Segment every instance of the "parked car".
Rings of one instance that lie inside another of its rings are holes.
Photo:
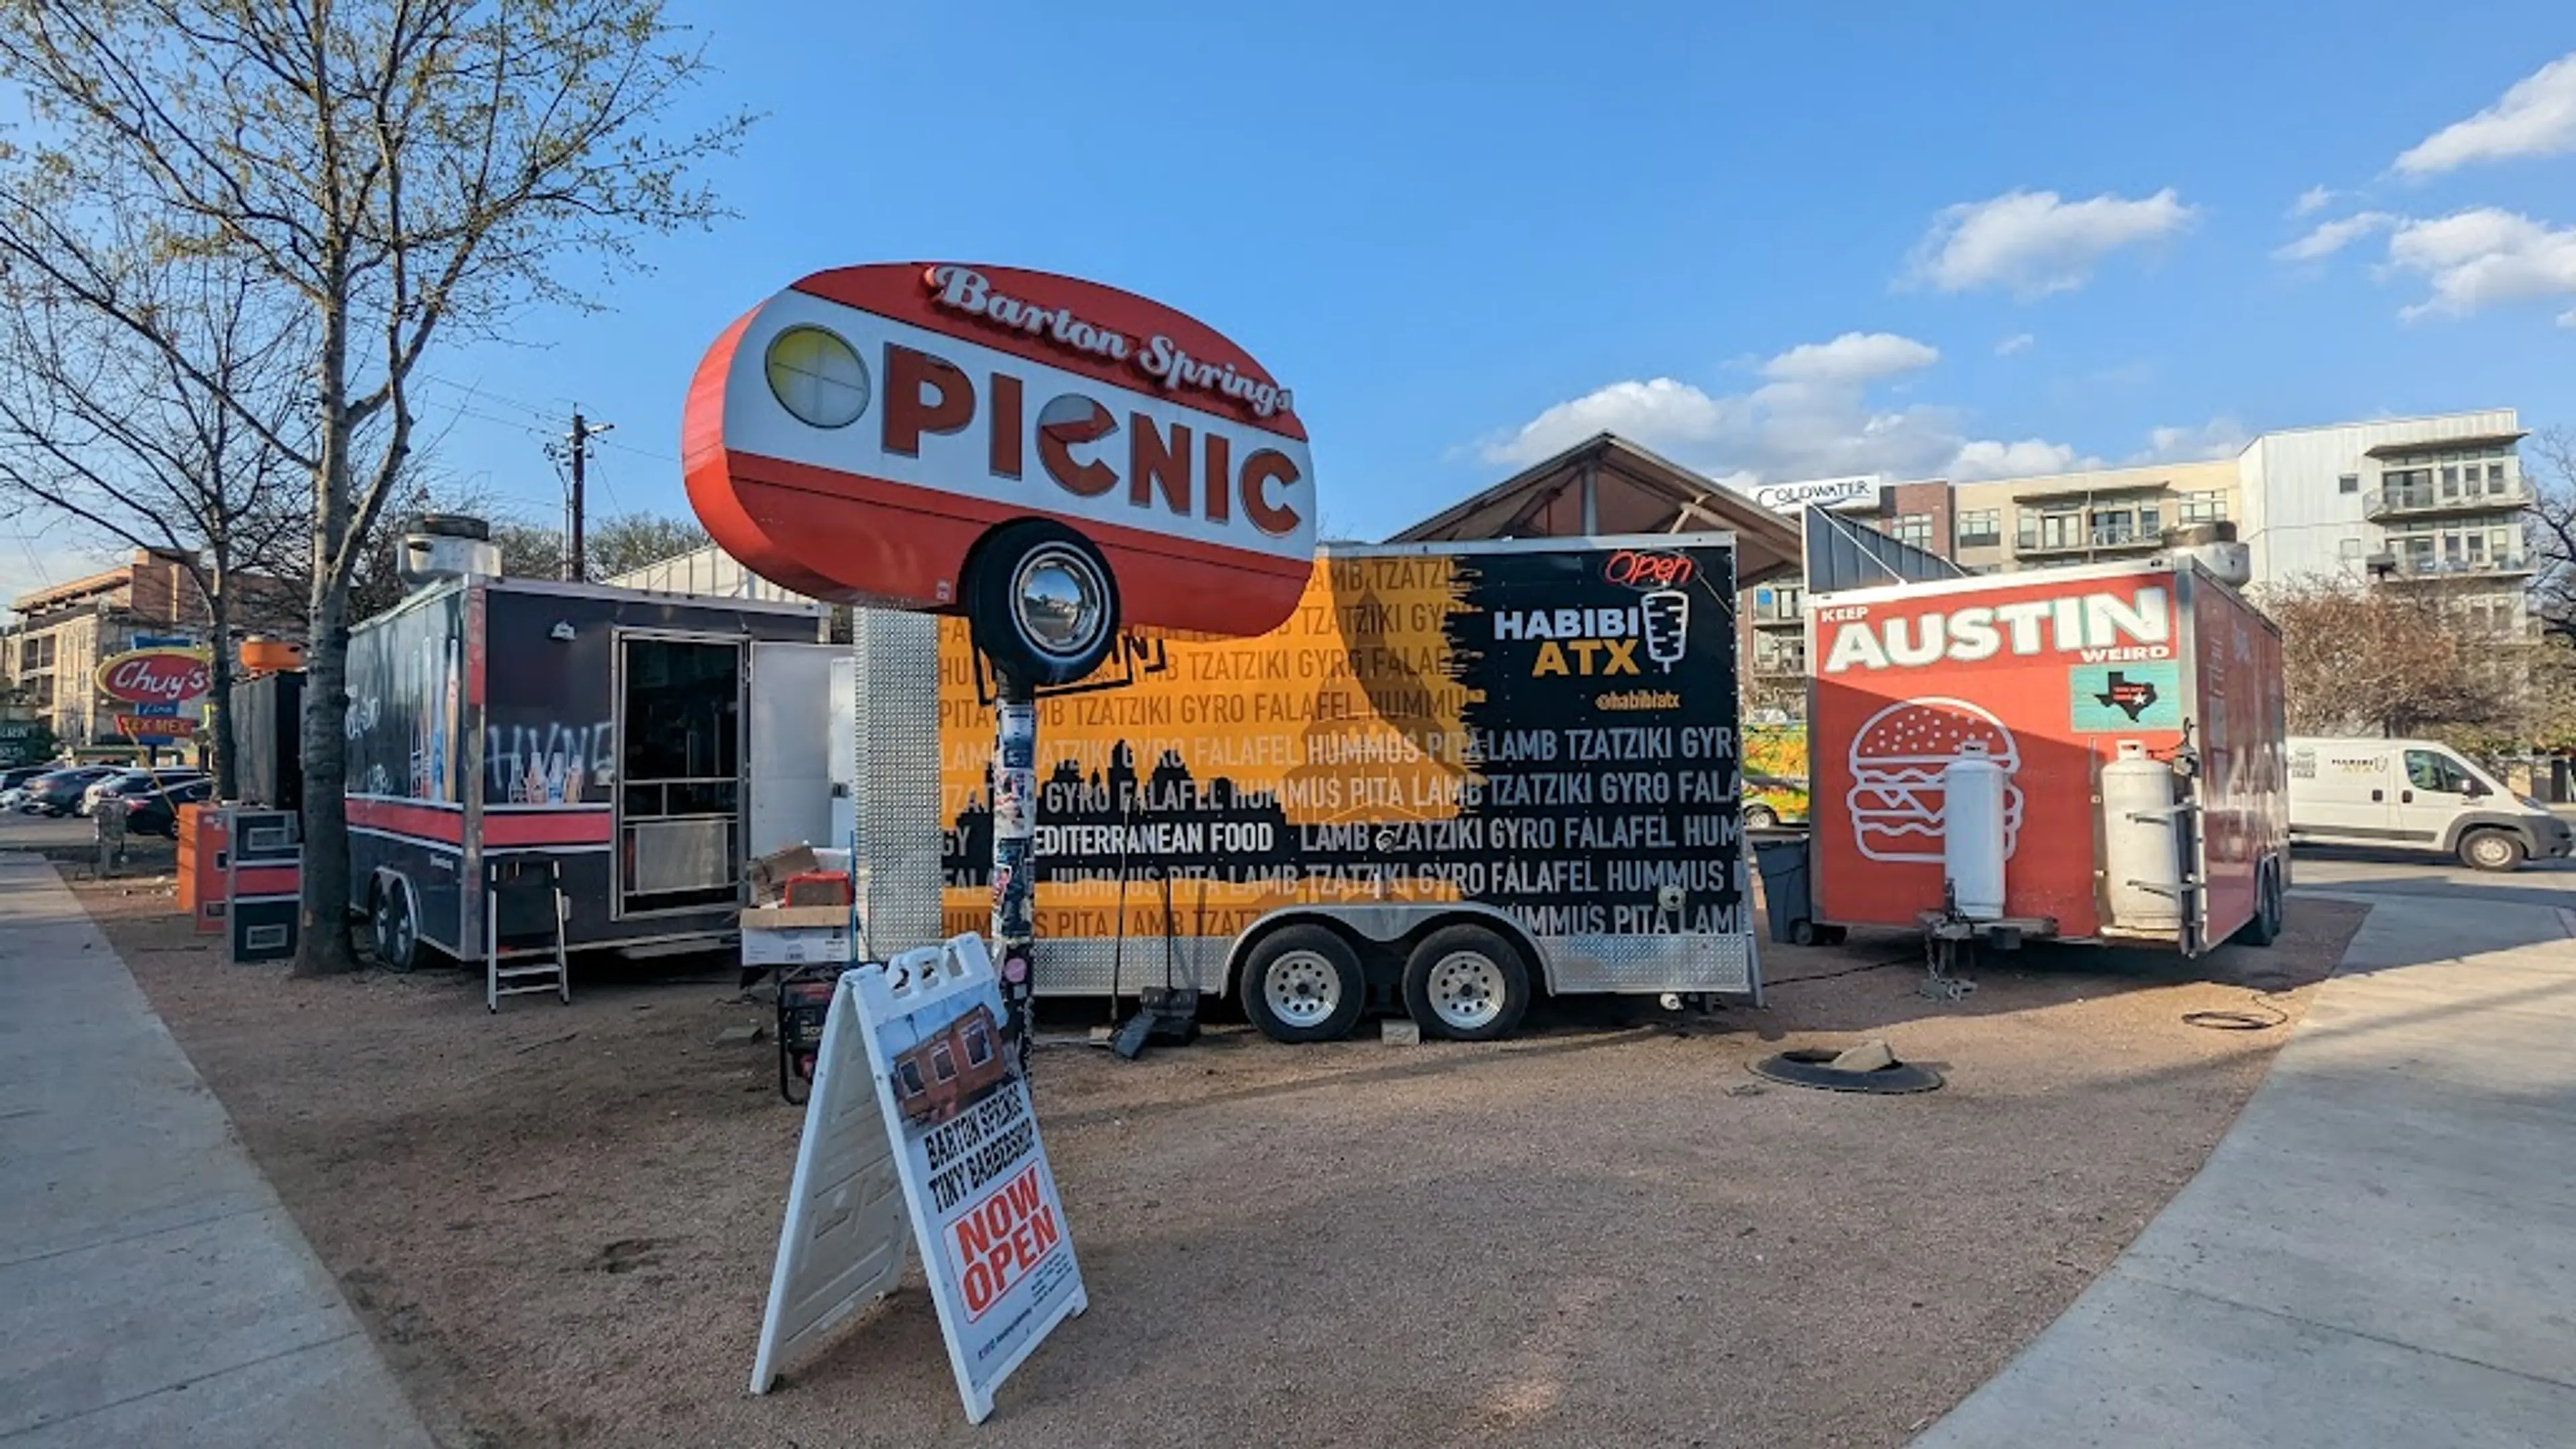
[[[88,787],[99,780],[120,772],[117,766],[82,766],[58,770],[38,778],[27,787],[28,794],[20,807],[21,811],[57,817],[70,815],[82,809]]]
[[[177,808],[190,803],[201,803],[212,798],[215,783],[209,778],[201,776],[193,780],[173,784],[164,791],[133,793],[119,797],[126,811],[126,828],[129,834],[147,834],[177,839]]]
[[[27,787],[34,781],[60,768],[59,763],[49,762],[44,764],[15,767],[0,772],[0,810],[15,810],[24,797]]]
[[[81,814],[93,814],[99,803],[111,797],[121,798],[139,794],[148,794],[204,777],[206,772],[193,767],[162,767],[150,769],[126,769],[93,782],[85,792]]]
[[[2576,851],[2576,830],[2541,802],[2514,793],[2493,776],[2435,740],[2292,737],[2288,742],[2290,827],[2294,842],[2369,846],[2450,854],[2476,870],[2511,871],[2530,859],[2556,859]]]

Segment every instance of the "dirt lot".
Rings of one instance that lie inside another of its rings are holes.
[[[478,980],[457,971],[296,983],[274,968],[231,967],[188,933],[163,892],[126,882],[80,888],[446,1443],[463,1445],[1414,1444],[1897,1445],[1993,1371],[2107,1263],[2196,1168],[2254,1085],[2284,1033],[2192,1030],[2182,1012],[2248,1005],[2236,972],[2286,971],[2299,985],[2274,999],[2294,1018],[2359,923],[2356,908],[2301,900],[2278,948],[2227,951],[2191,974],[2154,959],[2062,950],[1978,969],[1981,990],[1958,1006],[1915,996],[1907,941],[1857,941],[1846,951],[1764,947],[1773,1005],[1685,1026],[1645,1010],[1586,1019],[1542,1012],[1525,1038],[1492,1046],[1278,1048],[1237,1027],[1131,1065],[1074,1045],[1039,1053],[1040,1112],[1093,1302],[1005,1386],[993,1421],[967,1428],[918,1282],[755,1400],[744,1394],[800,1118],[776,1099],[772,1047],[714,1046],[722,1028],[768,1020],[723,970],[683,981],[577,981],[572,1005],[526,997],[487,1017]],[[1763,1084],[1746,1067],[1784,1044],[1840,1044],[1868,1032],[1949,1075],[1947,1088],[1917,1097],[1844,1096]]]

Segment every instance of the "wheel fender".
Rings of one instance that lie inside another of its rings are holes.
[[[2462,840],[2472,831],[2487,829],[2503,830],[2515,836],[2522,844],[2527,856],[2537,859],[2547,855],[2547,845],[2540,839],[2536,826],[2525,817],[2497,812],[2471,812],[2454,821],[2446,834],[2442,848],[2445,853],[2456,853]]]
[[[1302,905],[1281,907],[1255,920],[1232,939],[1224,963],[1224,991],[1235,991],[1251,948],[1272,931],[1296,924],[1317,924],[1336,931],[1360,946],[1395,947],[1450,924],[1474,924],[1494,931],[1519,950],[1532,973],[1532,985],[1543,994],[1553,995],[1552,962],[1516,919],[1499,909],[1471,902],[1391,906],[1359,905],[1340,907]]]

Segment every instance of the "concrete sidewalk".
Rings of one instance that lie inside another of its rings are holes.
[[[230,1122],[99,931],[46,863],[30,855],[0,855],[0,1447],[22,1449],[178,1444],[269,1449],[361,1445],[427,1449],[432,1444],[330,1277],[234,1136]]]
[[[2377,895],[2366,924],[2240,1118],[2200,1172],[2114,1265],[2009,1365],[1916,1441],[1916,1448],[2186,1449],[2196,1446],[2344,1449],[2359,1445],[2564,1446],[2576,1442],[2576,946],[2553,907]]]

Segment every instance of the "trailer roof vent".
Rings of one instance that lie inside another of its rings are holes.
[[[416,588],[445,579],[461,577],[495,577],[503,573],[499,547],[490,541],[489,525],[482,519],[462,515],[422,514],[407,520],[397,547],[398,573],[407,587]]]
[[[2243,588],[2251,579],[2250,549],[2237,539],[2234,522],[2220,520],[2183,525],[2164,531],[2161,541],[2164,551],[2171,556],[2190,558],[2233,588]]]

